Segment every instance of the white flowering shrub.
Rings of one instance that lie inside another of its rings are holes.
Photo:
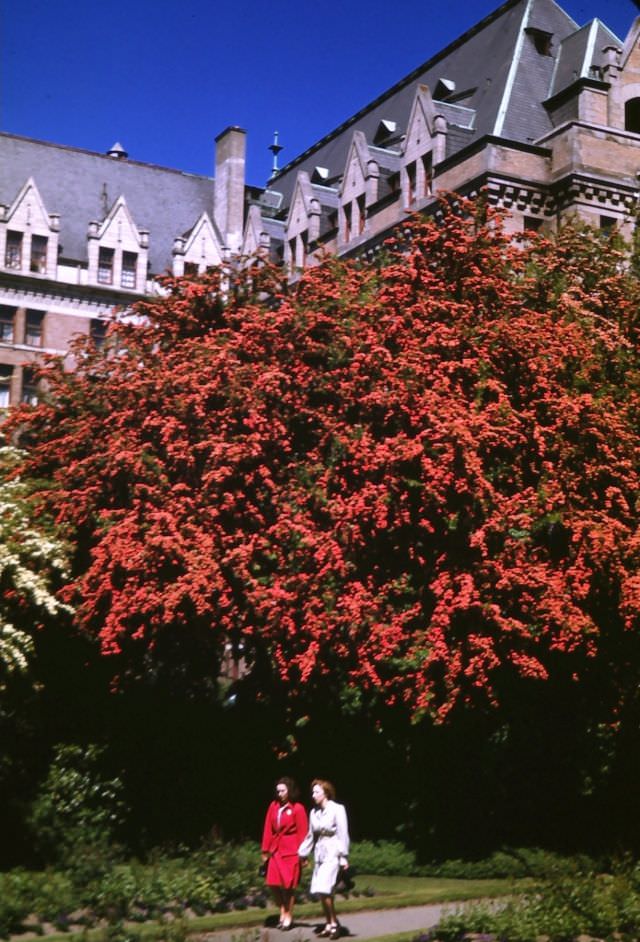
[[[10,675],[26,673],[34,650],[33,632],[44,620],[63,613],[70,613],[71,609],[56,597],[53,586],[67,575],[68,547],[54,532],[51,523],[41,516],[30,498],[29,489],[14,473],[21,454],[15,447],[0,446],[0,693],[5,687]]]

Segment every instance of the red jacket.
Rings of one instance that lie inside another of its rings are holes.
[[[269,805],[265,819],[262,843],[262,851],[273,855],[277,853],[281,856],[297,856],[298,849],[306,834],[308,825],[306,812],[302,804],[295,802],[281,806],[279,802],[275,800]]]

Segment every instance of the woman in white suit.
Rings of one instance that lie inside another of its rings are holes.
[[[320,897],[326,921],[324,929],[320,932],[320,936],[335,939],[340,936],[340,926],[336,917],[334,897],[335,887],[340,869],[348,867],[349,837],[347,817],[345,807],[335,801],[335,789],[329,781],[316,779],[312,783],[312,798],[315,805],[309,816],[309,830],[298,851],[300,857],[305,860],[313,850],[314,856],[314,867],[311,881],[310,892]]]

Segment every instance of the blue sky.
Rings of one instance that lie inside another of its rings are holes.
[[[263,184],[269,176],[271,157],[267,148],[277,127],[283,147],[281,166],[496,8],[497,0],[345,0],[341,3],[304,0],[114,0],[104,3],[83,0],[0,0],[0,130],[101,152],[120,140],[131,158],[198,173],[213,174],[213,137],[230,124],[240,125],[248,131],[248,182]],[[562,6],[581,25],[597,15],[623,39],[637,11],[631,0],[564,0]]]

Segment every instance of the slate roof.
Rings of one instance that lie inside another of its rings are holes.
[[[580,78],[593,78],[592,67],[599,68],[603,63],[603,48],[608,45],[613,44],[621,46],[621,42],[599,19],[594,19],[564,40],[561,45],[556,61],[553,78],[549,92],[551,98]]]
[[[417,84],[426,84],[434,92],[442,78],[455,82],[456,92],[451,96],[458,108],[448,101],[436,105],[445,116],[449,125],[447,157],[485,135],[497,135],[520,143],[530,143],[551,130],[550,118],[542,103],[550,96],[556,60],[565,43],[579,29],[573,19],[552,0],[509,0],[458,39],[420,66],[378,98],[283,168],[268,184],[270,188],[284,194],[284,204],[289,204],[298,170],[311,171],[316,164],[328,168],[332,176],[342,174],[354,129],[363,131],[368,143],[372,143],[381,120],[395,121],[399,131],[405,132]],[[553,34],[549,56],[537,50],[533,30]],[[596,38],[594,57],[599,56],[598,40],[603,37],[602,46],[616,38],[601,23],[602,31]],[[567,52],[567,63],[575,54]]]
[[[0,203],[11,205],[29,177],[33,177],[48,213],[60,213],[60,240],[62,257],[84,262],[87,258],[87,231],[90,220],[102,221],[119,196],[123,195],[137,228],[149,230],[149,259],[152,272],[160,273],[171,267],[174,238],[192,227],[205,209],[212,217],[213,199],[213,180],[206,177],[82,150],[33,140],[0,132]]]

